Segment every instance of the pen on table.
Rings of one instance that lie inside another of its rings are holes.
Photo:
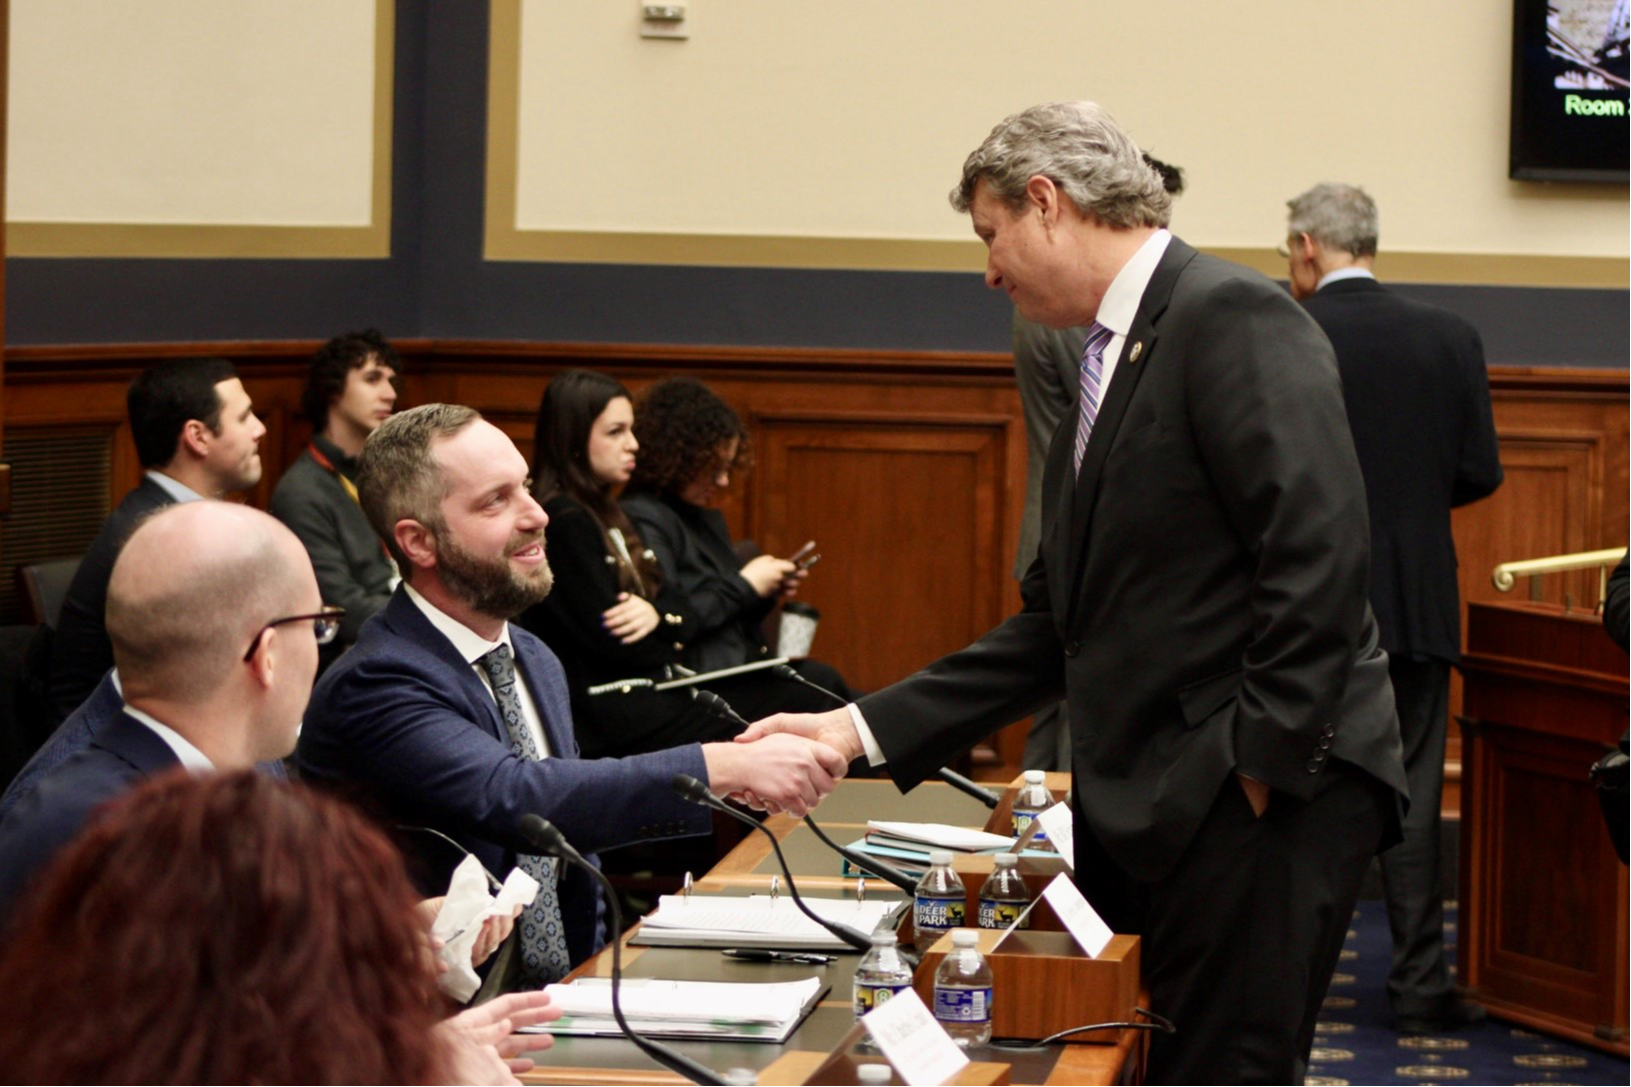
[[[812,953],[787,952],[758,949],[733,949],[722,950],[724,956],[744,961],[761,962],[793,963],[811,965],[824,965],[835,961],[836,956]]]

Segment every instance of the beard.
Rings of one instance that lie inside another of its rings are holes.
[[[529,576],[517,572],[509,563],[509,556],[529,546],[543,543],[543,533],[512,536],[502,557],[494,559],[483,558],[463,549],[444,531],[438,538],[438,570],[445,587],[474,610],[487,616],[508,621],[546,598],[553,586],[553,575],[546,558]]]

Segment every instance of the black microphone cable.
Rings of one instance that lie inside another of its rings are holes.
[[[615,1021],[629,1039],[642,1051],[663,1066],[695,1083],[723,1086],[726,1081],[710,1068],[643,1036],[631,1028],[623,1013],[620,1000],[622,973],[621,953],[622,939],[622,916],[615,891],[607,877],[567,842],[563,834],[548,821],[535,814],[526,814],[519,823],[520,834],[542,852],[562,859],[590,873],[604,892],[613,916],[611,1002]]]
[[[855,950],[865,953],[872,946],[869,937],[844,924],[833,922],[819,916],[805,903],[797,890],[795,881],[775,835],[760,823],[737,811],[712,793],[705,784],[690,775],[678,774],[672,780],[673,790],[685,799],[725,813],[762,832],[769,838],[785,877],[790,895],[801,912]]]

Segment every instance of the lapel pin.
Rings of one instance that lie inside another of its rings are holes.
[[[1128,357],[1128,362],[1136,363],[1139,359],[1142,353],[1143,346],[1142,341],[1138,341],[1133,344]]]

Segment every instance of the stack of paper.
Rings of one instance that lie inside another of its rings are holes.
[[[740,947],[797,950],[813,949],[850,951],[850,946],[803,914],[790,897],[757,895],[746,897],[694,896],[661,896],[657,910],[642,920],[638,931],[628,942],[639,946]],[[805,904],[826,920],[846,925],[865,935],[871,933],[900,902],[875,900],[866,902],[804,897]]]
[[[873,844],[898,848],[927,849],[946,849],[965,852],[1000,852],[1013,848],[1015,838],[971,828],[934,823],[897,822],[873,820],[868,822],[867,841]]]
[[[830,987],[815,976],[795,983],[723,983],[624,978],[619,999],[626,1019],[635,1030],[651,1037],[729,1039],[783,1043]],[[562,1019],[529,1030],[566,1035],[621,1035],[612,1013],[610,980],[605,978],[581,978],[571,983],[547,986],[550,1001],[564,1010]]]

